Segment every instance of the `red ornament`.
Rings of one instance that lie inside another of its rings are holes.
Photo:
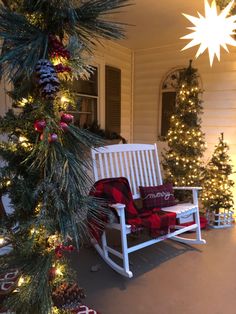
[[[53,133],[49,135],[48,140],[51,144],[51,142],[56,142],[58,139],[58,135],[55,133]]]
[[[36,120],[34,123],[34,127],[35,131],[40,132],[38,133],[42,133],[46,126],[46,121],[44,120]]]
[[[72,122],[74,118],[74,116],[73,115],[64,113],[63,115],[62,113],[61,120],[61,121],[67,123],[68,124]]]
[[[60,122],[59,125],[60,123],[60,128],[64,131],[68,131],[68,124],[64,122]]]

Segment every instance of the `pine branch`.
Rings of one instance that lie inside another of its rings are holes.
[[[124,24],[119,23],[105,20],[100,17],[110,12],[130,5],[129,0],[88,0],[83,3],[77,10],[78,17],[79,23],[77,27],[78,34],[80,38],[87,42],[91,42],[95,44],[96,40],[100,38],[113,39],[120,39],[125,37],[124,32]],[[94,40],[90,41],[92,37]]]
[[[9,10],[0,5],[0,36],[3,40],[2,53],[0,59],[0,64],[2,64],[1,74],[5,74],[8,79],[13,82],[17,82],[22,75],[29,77],[34,71],[37,62],[42,57],[46,46],[47,48],[47,35],[34,26],[23,16]]]
[[[6,306],[20,314],[37,314],[48,313],[48,309],[52,307],[51,293],[51,289],[48,280],[48,275],[52,262],[52,254],[35,254],[30,256],[22,256],[18,248],[17,252],[16,261],[12,260],[12,265],[16,266],[17,265],[19,266],[24,276],[29,276],[29,282],[23,285],[19,288],[19,292],[13,294],[7,299]],[[22,242],[18,242],[20,248],[22,248]]]
[[[84,237],[88,236],[88,220],[96,220],[98,225],[103,225],[99,218],[102,212],[107,210],[104,201],[88,195],[92,184],[90,176],[91,164],[90,148],[104,143],[101,139],[88,131],[79,129],[71,124],[63,122],[59,112],[59,92],[49,99],[40,91],[43,83],[49,90],[53,85],[47,86],[51,71],[55,72],[52,63],[56,68],[56,61],[64,63],[75,76],[85,69],[91,71],[89,66],[84,66],[81,56],[84,50],[90,51],[91,46],[101,38],[116,39],[124,37],[123,24],[103,20],[106,13],[122,8],[128,4],[128,0],[88,0],[83,1],[67,0],[4,0],[4,4],[0,6],[0,36],[3,40],[2,51],[0,58],[1,73],[14,83],[11,95],[14,99],[14,106],[24,106],[20,115],[10,111],[4,118],[0,118],[0,131],[8,134],[8,141],[0,144],[0,154],[7,162],[0,172],[1,183],[0,192],[8,191],[14,208],[14,214],[4,219],[3,226],[9,229],[14,249],[12,253],[0,260],[0,267],[18,267],[28,279],[19,289],[19,293],[13,295],[8,299],[10,308],[20,314],[51,314],[53,305],[51,295],[57,280],[50,281],[52,267],[58,260],[56,249],[71,237],[78,248]],[[34,72],[36,64],[42,58],[50,59],[50,73],[41,68],[41,83]],[[59,48],[48,39],[54,38],[59,44]],[[12,232],[12,227],[17,223],[18,233]],[[64,84],[57,82],[62,92]],[[37,122],[41,122],[42,128],[37,128]],[[65,46],[69,42],[70,52]],[[61,82],[65,78],[57,76]],[[52,134],[56,135],[52,141]]]

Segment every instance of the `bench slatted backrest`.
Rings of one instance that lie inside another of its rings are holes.
[[[140,198],[139,190],[139,186],[153,186],[162,184],[161,172],[156,144],[152,145],[148,144],[119,144],[117,145],[110,145],[92,149],[93,167],[94,179],[95,181],[106,178],[122,177],[126,177],[129,181],[134,199]]]

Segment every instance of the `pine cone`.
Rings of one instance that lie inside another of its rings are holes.
[[[42,96],[48,99],[54,99],[59,88],[60,83],[58,79],[57,74],[54,68],[54,67],[50,61],[46,59],[43,59],[39,60],[36,66],[36,72],[38,76],[38,82],[41,90]]]
[[[71,306],[79,305],[81,302],[81,298],[84,298],[84,293],[83,289],[79,288],[77,284],[62,283],[61,285],[56,288],[52,295],[53,302],[56,307],[61,308],[68,308]]]

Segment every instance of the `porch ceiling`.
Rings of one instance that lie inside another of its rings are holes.
[[[188,33],[187,27],[192,25],[181,13],[185,13],[191,15],[196,15],[198,11],[203,14],[204,12],[204,0],[135,0],[133,5],[122,9],[121,13],[115,15],[115,20],[134,25],[132,26],[127,26],[127,39],[119,41],[122,45],[135,50],[140,49],[156,47],[166,45],[170,45],[174,43],[178,43],[180,37]],[[183,41],[183,47],[184,45],[186,41]]]

